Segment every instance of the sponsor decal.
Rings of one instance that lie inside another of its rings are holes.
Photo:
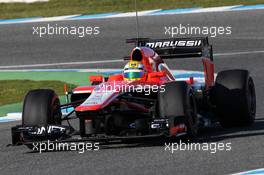
[[[202,42],[201,40],[191,40],[187,41],[183,40],[178,40],[180,41],[167,41],[153,42],[149,42],[144,45],[151,48],[156,48],[173,47],[196,47],[201,46]]]
[[[64,133],[66,130],[67,129],[63,127],[50,125],[51,126],[44,127],[44,126],[37,128],[38,129],[34,131],[30,133],[32,134],[35,135],[42,135],[47,133],[48,134],[55,133],[53,132]]]

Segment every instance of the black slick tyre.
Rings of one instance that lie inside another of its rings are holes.
[[[61,123],[61,116],[62,116],[60,108],[60,103],[59,99],[57,95],[53,90],[45,89],[38,89],[36,90],[32,90],[28,92],[24,100],[23,110],[22,117],[22,125],[29,126],[46,126],[50,124],[55,124],[60,125]]]
[[[256,97],[254,83],[252,78],[247,70],[229,70],[218,73],[214,89],[214,100],[216,104],[216,112],[219,119],[220,123],[223,127],[249,126],[253,123],[255,119],[256,109]]]
[[[161,90],[158,95],[158,108],[159,114],[161,118],[168,118],[169,120],[169,128],[170,128],[182,123],[186,125],[187,127],[187,136],[192,138],[197,136],[198,128],[198,123],[196,105],[195,100],[192,89],[185,81],[173,81],[175,82],[171,82],[164,84],[164,88],[162,92]]]

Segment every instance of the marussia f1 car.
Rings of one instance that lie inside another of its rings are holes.
[[[196,137],[199,129],[216,122],[225,127],[248,126],[254,122],[256,110],[256,100],[254,84],[252,78],[247,70],[227,70],[218,73],[215,80],[212,47],[206,38],[149,39],[138,38],[126,40],[127,42],[136,44],[129,57],[128,62],[121,74],[114,74],[107,77],[99,75],[90,77],[91,86],[84,86],[78,87],[66,93],[68,103],[61,105],[58,97],[54,91],[49,89],[38,89],[29,91],[24,100],[22,119],[22,124],[12,128],[12,139],[13,145],[25,144],[35,142],[52,141],[56,142],[69,140],[82,141],[96,140],[101,141],[109,141],[133,138],[141,138],[161,136],[171,137],[184,136],[191,138]],[[186,58],[188,57],[201,57],[204,68],[204,82],[199,84],[193,76],[184,81],[177,80],[163,60],[177,58]],[[79,129],[73,129],[70,123],[62,125],[62,121],[68,121],[76,118],[79,122]],[[72,112],[62,116],[61,109],[74,108]],[[143,91],[151,89],[148,94]]]

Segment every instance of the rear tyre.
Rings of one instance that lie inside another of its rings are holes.
[[[192,89],[186,82],[182,81],[177,81],[173,82],[165,83],[163,92],[160,91],[158,97],[158,108],[159,114],[161,118],[168,118],[169,120],[169,127],[170,129],[178,124],[184,123],[187,127],[187,133],[188,137],[195,137],[197,136],[198,128],[198,122],[196,106],[195,100]]]
[[[249,72],[246,70],[226,70],[228,71],[223,71],[219,73],[216,79],[215,88],[215,95],[216,111],[219,118],[220,124],[224,127],[247,126],[251,125],[255,121],[256,107],[256,100],[255,89],[253,79],[249,76]]]
[[[61,118],[62,114],[60,108],[60,103],[59,99],[57,95],[53,90],[45,89],[36,89],[38,90],[33,90],[29,91],[24,100],[22,119],[22,125],[35,126],[46,126],[50,124],[55,124],[60,125],[61,123]]]

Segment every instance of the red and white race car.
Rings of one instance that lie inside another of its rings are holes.
[[[256,101],[254,84],[252,79],[247,70],[230,70],[219,72],[215,80],[212,47],[208,42],[208,38],[176,38],[172,39],[131,39],[127,41],[136,43],[136,47],[132,51],[127,63],[122,73],[104,77],[100,75],[90,77],[91,86],[86,86],[78,87],[66,93],[70,103],[61,105],[58,97],[53,90],[45,89],[39,89],[30,91],[26,96],[24,102],[22,120],[22,124],[12,128],[12,139],[14,145],[25,144],[35,141],[62,141],[72,139],[75,134],[79,136],[78,141],[83,140],[110,140],[164,136],[168,137],[185,135],[189,137],[196,137],[199,129],[218,122],[224,127],[242,126],[251,125],[254,121],[256,110]],[[204,83],[198,82],[194,77],[190,77],[185,81],[177,80],[163,60],[167,59],[184,58],[188,57],[201,57],[204,68]],[[62,124],[62,121],[67,121],[72,119],[79,120],[79,128],[77,132],[70,124]],[[61,109],[72,108],[75,110],[62,117]]]

